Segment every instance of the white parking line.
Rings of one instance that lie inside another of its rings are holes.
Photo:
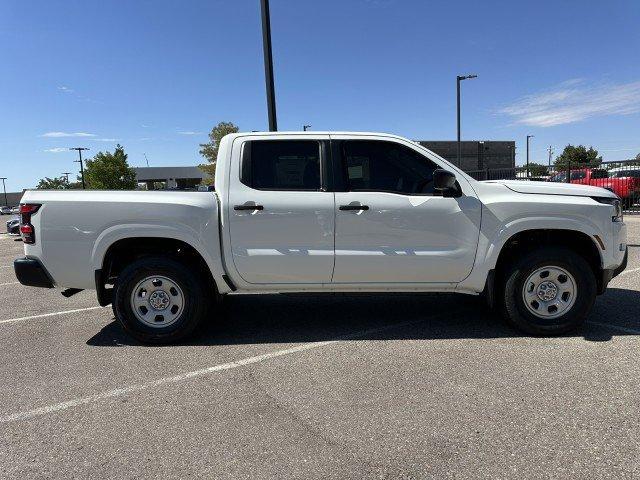
[[[3,320],[0,320],[0,324],[10,323],[22,321],[27,320],[57,316],[85,311],[95,310],[105,308],[100,306],[93,306],[95,307],[90,307],[70,310],[30,316],[21,317]]]
[[[285,349],[275,351],[234,361],[159,379],[154,381],[118,388],[100,393],[26,411],[0,416],[0,424],[25,420],[114,397],[119,397],[151,388],[169,384],[173,384],[193,378],[262,362],[274,358],[301,352],[337,343],[337,342],[356,338],[427,321],[458,314],[463,312],[461,311],[440,314],[418,320],[404,322],[377,328],[361,331],[355,333],[337,337],[332,340],[308,343]]]
[[[9,285],[18,284],[21,282],[17,281],[12,282],[0,283],[0,286],[4,286]]]

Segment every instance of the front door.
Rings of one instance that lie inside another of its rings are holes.
[[[433,171],[441,166],[410,145],[386,140],[343,140],[332,135],[334,157],[338,156],[341,161],[333,163],[338,171],[337,184],[342,184],[342,192],[336,192],[336,226],[334,283],[454,283],[463,280],[471,271],[474,262],[479,233],[481,206],[469,184],[462,178],[458,179],[463,192],[460,198],[444,198],[433,190]]]
[[[333,270],[334,212],[334,193],[325,191],[323,169],[328,136],[311,138],[307,136],[277,137],[262,136],[250,137],[240,137],[234,141],[230,174],[228,212],[233,264],[244,281],[251,284],[321,284],[330,282]]]

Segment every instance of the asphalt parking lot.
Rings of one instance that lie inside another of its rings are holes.
[[[22,253],[22,243],[0,234],[0,477],[5,478],[126,478],[130,477],[289,478],[410,478],[443,477],[539,478],[544,477],[627,478],[640,476],[640,218],[629,217],[629,266],[599,299],[585,326],[574,335],[555,338],[528,338],[506,327],[501,320],[481,310],[474,299],[455,295],[327,296],[238,296],[229,299],[223,318],[212,321],[189,344],[152,348],[131,342],[114,322],[111,309],[98,307],[93,292],[84,292],[65,300],[58,291],[28,288],[16,283],[11,261]]]

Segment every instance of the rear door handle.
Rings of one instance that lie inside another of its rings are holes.
[[[261,205],[243,204],[241,205],[236,205],[234,206],[234,210],[239,211],[249,211],[262,210],[265,208]]]
[[[341,205],[340,207],[339,205],[339,210],[346,211],[356,211],[369,210],[369,206],[365,205]]]

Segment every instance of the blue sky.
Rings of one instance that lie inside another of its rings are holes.
[[[274,57],[279,129],[298,130],[306,123],[318,130],[358,130],[391,132],[415,139],[455,139],[455,75],[476,72],[480,78],[463,83],[463,139],[517,140],[517,163],[524,162],[524,137],[533,134],[531,160],[545,161],[549,144],[559,152],[566,143],[594,145],[607,160],[630,158],[640,152],[640,1],[474,1],[438,2],[398,0],[271,0]],[[35,186],[39,178],[77,169],[71,146],[88,146],[93,154],[122,143],[133,166],[143,166],[145,152],[151,165],[189,165],[199,163],[198,147],[212,126],[221,120],[236,122],[243,131],[267,129],[260,27],[259,0],[119,1],[0,1],[0,176],[6,176],[9,191]]]

